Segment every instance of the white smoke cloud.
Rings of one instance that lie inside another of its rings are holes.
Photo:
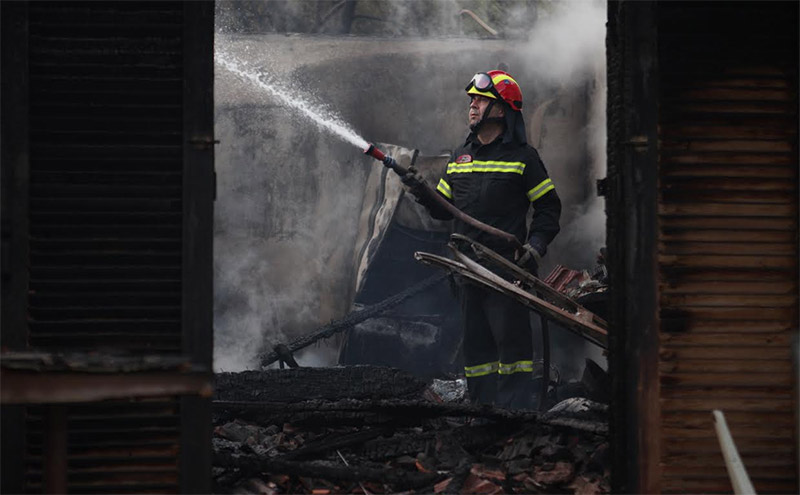
[[[591,73],[599,65],[605,66],[606,1],[571,0],[560,2],[554,2],[552,13],[541,9],[539,20],[521,49],[534,62],[537,74],[551,82],[562,85],[574,80],[582,80],[587,73]]]

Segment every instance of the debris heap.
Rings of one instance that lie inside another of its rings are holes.
[[[547,412],[515,411],[464,403],[463,380],[425,382],[394,368],[366,366],[327,368],[300,368],[217,374],[214,422],[214,480],[216,493],[304,493],[320,495],[338,493],[578,493],[609,493],[607,406],[584,398],[571,398],[558,403]]]

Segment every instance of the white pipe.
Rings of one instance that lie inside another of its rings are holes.
[[[756,493],[745,468],[740,458],[722,411],[718,410],[713,410],[713,418],[715,423],[715,427],[726,466],[734,491],[735,495],[755,495]]]

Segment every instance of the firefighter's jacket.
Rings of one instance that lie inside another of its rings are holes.
[[[437,192],[449,200],[460,210],[478,220],[516,236],[522,245],[529,241],[544,255],[547,246],[560,230],[559,221],[561,209],[561,203],[554,186],[536,150],[529,145],[516,142],[504,143],[501,137],[483,146],[472,133],[463,145],[452,153],[443,176],[437,186]],[[513,251],[505,241],[456,219],[453,231],[469,237],[510,258]],[[453,217],[442,208],[432,207],[430,212],[435,218],[447,220]],[[525,225],[531,204],[534,209],[530,225]]]

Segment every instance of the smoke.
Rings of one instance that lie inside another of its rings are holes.
[[[606,98],[605,37],[606,1],[569,1],[552,4],[555,8],[549,12],[542,12],[523,49],[528,62],[526,69],[535,71],[541,87],[547,88],[540,94],[553,96],[555,102],[549,104],[541,125],[544,136],[539,150],[555,183],[564,206],[561,222],[562,230],[551,246],[551,255],[547,258],[544,273],[556,264],[562,264],[575,269],[588,269],[594,266],[598,251],[605,243],[605,223],[604,200],[596,195],[596,180],[606,176],[606,129],[605,114]],[[573,123],[583,123],[582,127],[561,129],[559,139],[547,139],[549,133],[557,131],[563,119],[560,114],[568,116],[577,112],[584,118],[572,119]]]
[[[593,73],[599,65],[605,66],[606,1],[573,0],[551,4],[554,8],[553,12],[541,11],[538,21],[522,48],[527,57],[533,62],[535,69],[545,81],[558,85],[568,85],[572,82],[580,82]]]

